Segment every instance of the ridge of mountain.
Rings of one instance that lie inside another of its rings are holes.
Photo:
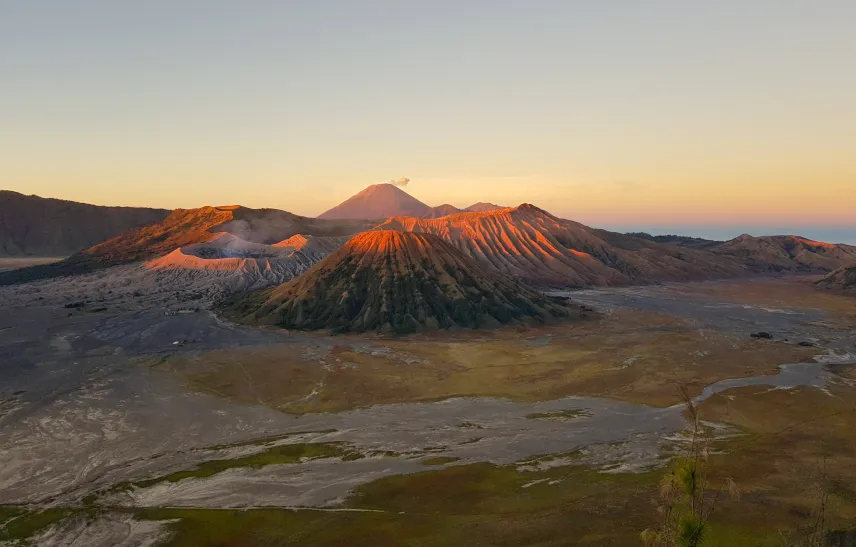
[[[9,284],[65,275],[74,275],[112,266],[149,260],[163,256],[187,246],[210,243],[226,232],[249,243],[270,244],[279,243],[297,234],[335,237],[352,235],[365,229],[371,225],[363,221],[329,221],[306,217],[275,209],[252,209],[240,206],[214,207],[208,206],[196,209],[177,209],[161,222],[130,230],[102,243],[97,244],[62,261],[56,263],[0,273],[0,285]]]
[[[439,206],[432,207],[425,213],[419,216],[422,218],[439,218],[459,213],[474,212],[483,213],[508,208],[485,202],[479,202],[463,209],[461,209],[449,204],[443,204]],[[398,215],[388,215],[391,216],[400,216]]]
[[[736,260],[703,252],[591,228],[575,222],[558,218],[530,204],[482,213],[461,213],[436,219],[422,219],[410,217],[393,217],[378,226],[376,230],[391,230],[433,234],[453,244],[465,254],[498,271],[540,285],[585,287],[729,277],[746,273],[746,268]]]
[[[509,208],[505,206],[496,205],[488,202],[478,202],[465,208],[462,212],[475,212],[480,213],[489,212],[497,210]]]
[[[725,242],[702,238],[678,235],[674,234],[662,235],[655,236],[645,232],[629,232],[624,235],[637,238],[645,239],[659,243],[673,244],[690,248],[705,249],[717,246]]]
[[[856,246],[820,242],[794,235],[754,236],[744,234],[729,241],[720,244],[710,249],[715,254],[734,257],[744,262],[751,271],[758,273],[801,272],[808,273],[828,273],[850,264],[856,263]]]
[[[856,262],[856,247],[823,243],[796,236],[741,236],[725,243],[680,236],[652,236],[648,234],[621,234],[593,228],[557,217],[530,204],[498,209],[481,202],[470,207],[489,209],[483,212],[466,212],[449,205],[430,208],[391,184],[373,185],[357,195],[390,195],[422,211],[422,217],[413,215],[394,215],[383,221],[320,219],[304,217],[276,209],[251,209],[237,205],[175,210],[160,222],[137,227],[88,248],[60,262],[0,272],[0,285],[51,277],[78,274],[115,265],[151,261],[177,252],[171,259],[173,266],[181,264],[192,270],[219,268],[207,260],[233,258],[224,245],[224,233],[233,236],[246,254],[250,244],[289,248],[295,251],[317,252],[315,262],[334,251],[344,238],[365,230],[394,230],[438,235],[487,268],[541,286],[584,287],[711,279],[763,273],[828,273]],[[279,283],[306,265],[296,269],[287,267],[288,274],[270,276],[269,283]],[[215,247],[222,256],[198,256],[199,252],[214,253]],[[257,263],[245,262],[243,267],[250,271]],[[195,246],[188,256],[182,256],[186,249]]]
[[[134,228],[163,221],[170,212],[164,209],[132,207],[116,207],[100,206],[32,195],[27,195],[7,190],[0,190],[0,256],[7,257],[34,256],[50,256],[59,257],[68,256]]]
[[[459,213],[464,211],[452,205],[448,204],[443,204],[439,206],[432,207],[425,213],[419,216],[422,218],[439,218],[441,217]],[[397,216],[395,215],[389,215],[392,216]]]

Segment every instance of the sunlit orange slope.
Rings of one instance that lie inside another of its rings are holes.
[[[617,285],[668,280],[683,280],[730,276],[745,273],[745,267],[735,260],[670,245],[659,244],[606,231],[593,229],[578,223],[558,218],[532,205],[525,205],[482,213],[462,213],[436,219],[421,219],[410,217],[392,217],[376,229],[394,230],[434,234],[448,241],[465,253],[485,265],[503,273],[541,284],[569,286]]]

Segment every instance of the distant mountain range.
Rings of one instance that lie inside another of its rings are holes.
[[[827,272],[838,268],[846,264],[856,264],[856,246],[820,242],[793,235],[756,237],[745,234],[716,246],[711,249],[713,253],[739,258],[754,272],[761,273],[796,272]]]
[[[648,233],[642,232],[633,232],[624,234],[633,237],[661,243],[674,244],[682,246],[702,249],[714,247],[724,242],[719,241],[687,236],[673,235],[662,235],[654,236]]]
[[[529,203],[507,209],[483,202],[469,207],[480,212],[461,211],[447,204],[432,209],[391,184],[372,186],[325,214],[326,218],[309,218],[278,210],[230,206],[171,211],[137,210],[141,223],[148,214],[156,217],[151,224],[130,229],[56,263],[0,273],[0,285],[93,271],[136,262],[168,284],[204,286],[208,279],[217,281],[226,292],[257,289],[298,281],[279,292],[278,322],[304,328],[333,312],[312,308],[309,303],[363,294],[365,275],[426,299],[423,289],[414,289],[412,283],[443,272],[448,264],[458,264],[464,276],[453,283],[435,279],[423,288],[434,298],[447,299],[467,292],[454,286],[476,283],[486,303],[502,301],[486,284],[489,277],[493,287],[587,287],[726,278],[764,273],[832,273],[823,286],[852,286],[852,268],[856,263],[856,247],[818,242],[795,236],[741,236],[725,243],[688,237],[617,233],[593,228],[555,216]],[[353,293],[345,288],[345,265],[356,261],[356,248],[366,248],[371,241],[379,248],[367,253],[372,263],[352,272]],[[388,316],[359,320],[336,316],[337,326],[347,330],[386,328]],[[446,323],[441,315],[428,316],[414,308],[408,312],[420,328]],[[368,221],[367,216],[403,210],[409,212]],[[331,267],[309,275],[303,273],[321,261]],[[88,220],[75,220],[63,225],[69,233]],[[439,270],[423,267],[424,259],[443,265]],[[343,247],[345,240],[365,231],[366,235]],[[493,318],[503,315],[498,307],[484,313]],[[102,208],[91,206],[93,216],[104,215]],[[541,313],[519,315],[515,310],[510,316],[533,318]],[[398,238],[397,233],[418,234]],[[264,313],[253,311],[260,321]],[[388,273],[381,276],[381,263]]]
[[[28,256],[51,257],[65,257],[125,232],[130,229],[164,220],[171,211],[160,209],[124,207],[103,207],[69,201],[25,195],[16,192],[0,190],[0,257],[19,257]]]
[[[163,221],[130,230],[75,254],[60,262],[0,273],[0,284],[16,283],[60,276],[80,274],[107,267],[155,259],[185,248],[191,248],[191,254],[206,244],[213,242],[225,234],[230,234],[247,245],[235,245],[250,253],[251,244],[270,245],[277,244],[294,236],[349,236],[374,226],[366,221],[329,221],[306,217],[275,209],[254,209],[238,206],[224,206],[172,211]],[[192,262],[202,269],[217,270],[203,266],[203,262],[189,260],[184,263],[189,266]],[[272,278],[280,282],[287,278]],[[252,270],[248,262],[245,267]]]
[[[748,268],[755,273],[801,272],[808,273],[830,272],[844,264],[856,263],[856,246],[820,242],[794,235],[756,236],[745,234],[728,241],[718,241],[674,235],[654,236],[643,233],[632,233],[627,235],[661,243],[668,243],[690,248],[706,250],[715,254],[737,258]]]
[[[435,218],[462,212],[484,212],[503,208],[489,203],[477,203],[465,209],[460,209],[448,204],[431,207],[411,196],[393,184],[385,183],[370,186],[337,206],[321,214],[318,218],[330,220],[335,219],[368,219],[372,220],[385,219],[394,216],[409,216],[425,218]]]

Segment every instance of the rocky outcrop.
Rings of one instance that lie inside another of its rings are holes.
[[[817,287],[828,290],[841,291],[849,293],[856,294],[856,264],[849,266],[840,268],[830,273],[820,280],[815,283]]]

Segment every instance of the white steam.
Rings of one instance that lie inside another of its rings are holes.
[[[410,179],[406,177],[401,177],[399,178],[388,181],[388,183],[398,187],[404,187],[408,185],[410,181]]]

